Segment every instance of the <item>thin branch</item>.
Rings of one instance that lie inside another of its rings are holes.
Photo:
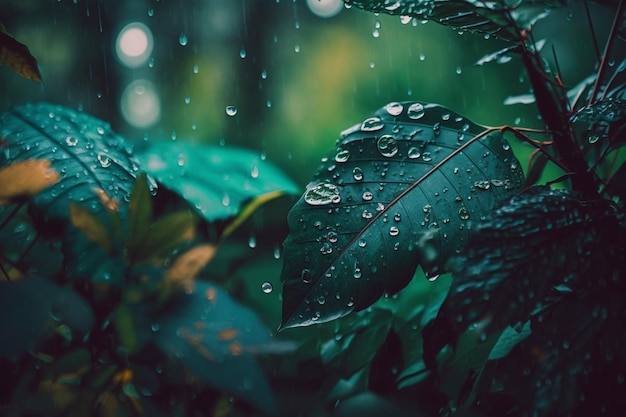
[[[584,0],[583,3],[585,10],[589,28],[590,30],[594,47],[594,50],[596,54],[596,58],[598,62],[599,65],[601,61],[601,59],[599,45],[591,17],[591,16],[587,0]]]

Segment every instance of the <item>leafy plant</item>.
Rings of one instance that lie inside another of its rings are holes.
[[[278,411],[266,378],[255,356],[292,350],[291,344],[277,340],[254,313],[234,300],[219,286],[197,279],[215,255],[223,239],[241,225],[260,204],[296,189],[294,184],[276,168],[249,151],[221,149],[205,146],[156,143],[140,152],[146,170],[157,178],[156,182],[148,177],[128,144],[104,122],[68,108],[47,104],[19,106],[0,115],[2,146],[0,178],[9,186],[2,188],[1,255],[0,312],[3,335],[9,335],[1,349],[3,374],[19,375],[15,385],[3,388],[3,401],[43,415],[178,415],[194,407],[225,408],[224,399],[232,394],[269,416]],[[205,175],[196,177],[179,172],[185,164],[180,159],[200,164]],[[250,166],[244,173],[233,170],[227,182],[219,173],[222,166]],[[175,173],[176,183],[166,175]]]
[[[393,295],[408,284],[420,264],[430,281],[449,271],[453,277],[448,296],[423,323],[423,361],[413,358],[397,380],[402,388],[435,382],[448,399],[441,404],[447,413],[497,415],[617,415],[624,409],[623,396],[616,393],[623,387],[626,364],[624,353],[624,248],[625,238],[622,147],[626,125],[623,72],[623,53],[624,1],[605,5],[614,8],[614,22],[594,75],[569,90],[564,84],[557,63],[550,69],[541,53],[543,42],[533,40],[533,25],[566,2],[554,1],[406,1],[346,0],[346,4],[374,12],[438,22],[461,32],[476,32],[510,42],[510,46],[477,60],[478,65],[518,58],[525,69],[533,91],[522,102],[536,104],[546,130],[511,127],[482,127],[443,107],[420,102],[393,102],[341,135],[334,154],[325,159],[301,198],[289,213],[290,233],[286,241],[283,273],[283,328],[287,328],[331,321],[355,311],[366,309],[384,294]],[[535,147],[528,164],[526,180],[502,133]],[[565,173],[544,185],[535,185],[549,161]],[[360,389],[375,389],[372,379]]]

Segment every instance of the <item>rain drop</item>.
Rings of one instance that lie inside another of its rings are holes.
[[[405,25],[411,22],[412,18],[411,16],[405,15],[401,15],[400,18],[401,24]]]
[[[491,185],[490,181],[484,180],[480,181],[477,181],[473,183],[474,187],[475,187],[482,190],[487,190],[489,189]]]
[[[374,216],[373,215],[370,211],[366,210],[363,210],[362,214],[362,218],[366,219],[370,219]]]
[[[510,150],[510,145],[507,141],[503,141],[503,142],[502,146],[503,150],[507,151]]]
[[[65,141],[67,145],[68,146],[73,147],[77,145],[78,143],[78,139],[74,137],[70,136],[67,136]]]
[[[417,147],[411,147],[408,151],[408,157],[411,159],[416,159],[420,157],[422,155]]]
[[[393,116],[398,116],[402,113],[403,109],[403,105],[397,102],[392,102],[388,104],[385,108],[388,113]]]
[[[367,243],[366,240],[365,240],[361,238],[362,239],[359,239],[357,243],[359,247],[363,248],[366,247]]]
[[[106,155],[102,154],[98,154],[97,157],[97,159],[100,165],[104,168],[111,166],[112,162],[110,158]]]
[[[269,294],[273,291],[273,287],[271,283],[267,281],[266,281],[262,283],[261,288],[264,294]]]
[[[407,109],[407,114],[409,118],[414,120],[419,119],[424,116],[425,112],[424,107],[421,103],[414,103]]]
[[[105,131],[103,127],[99,126],[96,129],[97,133],[100,135],[104,135]]]
[[[360,279],[362,275],[362,271],[358,263],[359,262],[355,262],[353,274],[353,277],[356,279]]]
[[[226,114],[231,117],[236,115],[238,111],[238,109],[236,106],[232,105],[228,105],[225,109]]]
[[[373,196],[372,192],[368,191],[365,191],[362,196],[362,199],[365,201],[369,201],[373,199]]]
[[[363,178],[363,172],[361,168],[357,167],[356,166],[353,170],[353,178],[357,181],[361,181]]]
[[[332,203],[338,203],[342,200],[338,188],[334,184],[326,183],[320,183],[308,189],[305,193],[304,198],[305,202],[311,205],[324,205]]]
[[[242,48],[239,53],[240,58],[242,59],[246,58],[247,54],[246,50],[243,48]]]
[[[378,139],[377,143],[377,147],[382,156],[388,157],[392,157],[398,153],[398,146],[396,140],[390,135],[383,135]]]
[[[250,235],[249,239],[248,240],[248,246],[253,249],[257,246],[257,243],[255,235]]]
[[[301,272],[301,278],[303,282],[303,283],[307,284],[311,282],[312,278],[312,274],[310,270],[308,269],[303,269]]]
[[[398,228],[394,226],[391,226],[389,230],[389,235],[392,236],[397,236],[400,232]]]
[[[457,66],[456,69],[456,74],[460,75],[462,73],[462,69],[461,66]]]
[[[340,149],[335,156],[335,161],[340,163],[344,163],[345,162],[349,159],[350,155],[350,151],[344,149]]]
[[[361,124],[361,131],[377,131],[383,128],[384,126],[384,122],[378,117],[371,117],[367,119]]]
[[[599,136],[594,134],[592,134],[588,136],[588,141],[590,144],[594,144],[599,141]]]
[[[469,212],[466,207],[463,207],[458,210],[458,212],[459,218],[462,220],[468,220],[470,216],[469,213]]]
[[[430,152],[424,152],[422,155],[422,160],[426,162],[428,162],[432,161],[432,157]]]
[[[186,34],[182,33],[181,33],[179,37],[179,42],[181,46],[186,46],[188,43],[188,38]]]

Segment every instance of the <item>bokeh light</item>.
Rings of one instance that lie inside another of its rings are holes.
[[[119,32],[116,43],[116,55],[120,62],[126,66],[132,68],[136,68],[145,64],[149,58],[153,49],[153,35],[149,28],[143,24],[138,22],[134,22],[127,25]]]
[[[145,128],[152,126],[159,121],[161,113],[161,102],[154,85],[148,80],[141,79],[131,82],[122,93],[120,105],[120,110],[125,120],[134,127]]]
[[[306,2],[308,7],[314,15],[321,17],[326,18],[332,17],[336,15],[343,9],[344,5],[343,0],[307,0]]]

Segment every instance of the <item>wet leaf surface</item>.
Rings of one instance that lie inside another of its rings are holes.
[[[66,225],[69,221],[70,210],[69,205],[73,202],[88,208],[98,215],[104,210],[94,189],[102,190],[112,199],[118,202],[129,200],[134,178],[139,169],[139,162],[131,156],[131,149],[120,136],[116,135],[107,123],[88,115],[65,107],[44,103],[19,106],[0,114],[0,135],[6,142],[0,155],[0,167],[31,159],[45,159],[50,161],[50,167],[58,173],[61,180],[37,193],[31,205],[40,224],[45,225],[47,232],[58,231],[53,227],[59,224]],[[125,211],[125,205],[121,205],[121,211]]]
[[[71,330],[80,335],[90,330],[94,320],[93,313],[90,306],[84,299],[71,289],[60,287],[45,279],[29,276],[13,282],[0,282],[0,332],[3,336],[3,341],[0,345],[0,356],[10,357],[25,354],[28,349],[33,348],[41,336],[63,323],[69,326]]]
[[[325,159],[306,191],[289,213],[290,234],[284,244],[283,291],[283,328],[327,321],[367,307],[385,293],[393,294],[406,286],[419,263],[432,280],[445,271],[446,260],[463,248],[473,228],[496,207],[522,188],[523,173],[508,144],[498,132],[492,132],[441,106],[416,102],[391,103],[369,118],[342,133],[333,156]],[[483,134],[472,143],[473,137]]]
[[[559,0],[532,0],[520,1],[514,8],[509,6],[506,2],[492,1],[452,0],[428,0],[424,1],[410,0],[387,1],[383,0],[346,0],[346,4],[355,6],[371,12],[413,17],[419,20],[430,20],[462,32],[476,32],[510,41],[519,41],[521,38],[518,27],[527,28],[546,15],[550,7],[562,5]]]
[[[0,65],[6,65],[22,77],[35,81],[42,81],[36,59],[32,56],[27,46],[19,42],[9,34],[4,26],[0,23]]]
[[[271,163],[261,158],[259,154],[248,150],[178,142],[153,141],[138,153],[138,157],[142,162],[146,171],[165,187],[179,195],[207,221],[223,220],[237,216],[245,205],[257,199],[264,199],[268,195],[276,197],[284,193],[297,194],[300,190],[287,176]]]

